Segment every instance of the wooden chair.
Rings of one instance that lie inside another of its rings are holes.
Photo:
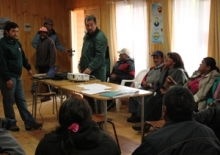
[[[52,92],[52,91],[46,93],[42,93],[39,91],[41,93],[33,93],[32,109],[32,115],[34,112],[34,105],[37,104],[37,98],[39,97],[43,98],[42,97],[48,96],[52,97],[53,109],[52,113],[54,114],[54,110],[56,107],[56,111],[57,117],[58,119],[58,111],[57,100],[57,96],[56,92]]]
[[[165,120],[160,120],[158,121],[146,121],[144,125],[144,127],[145,129],[147,125],[148,126],[152,127],[154,131],[158,130],[160,128],[165,124]],[[144,133],[143,131],[142,140],[144,137]]]
[[[104,118],[105,117],[101,114],[95,114],[92,116],[92,120],[96,122],[100,128],[102,130],[103,130]],[[114,132],[116,142],[121,153],[121,151],[119,143],[117,134],[116,129],[114,123],[113,123],[111,118],[107,118],[107,122],[111,124]]]

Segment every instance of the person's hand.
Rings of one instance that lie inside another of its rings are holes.
[[[115,80],[116,78],[116,74],[111,74],[110,77],[111,79]]]
[[[166,80],[170,85],[176,85],[177,84],[173,79],[171,76],[168,76]]]
[[[28,72],[28,76],[32,76],[31,77],[33,76],[32,70],[29,70]]]
[[[160,90],[161,94],[166,94],[166,90],[162,88]]]
[[[177,84],[172,78],[173,77],[169,76],[166,78],[166,80],[163,86],[165,89],[168,89],[169,87]]]
[[[12,80],[8,80],[7,82],[6,80],[6,85],[8,89],[12,89],[13,87],[13,81]]]
[[[82,73],[87,74],[91,74],[91,70],[89,68],[85,69],[86,70]]]
[[[150,83],[149,83],[145,81],[145,82],[142,83],[144,88],[150,87]]]
[[[63,51],[68,53],[70,50],[71,49],[66,49]]]

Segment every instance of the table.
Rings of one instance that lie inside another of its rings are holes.
[[[121,89],[119,90],[138,90],[138,93],[125,95],[119,97],[115,97],[114,99],[118,99],[128,97],[140,97],[141,99],[141,135],[143,135],[144,131],[144,96],[152,94],[152,93],[153,92],[144,90],[128,87],[111,83],[107,82],[99,82],[99,84],[102,84],[111,87],[110,90],[113,91]],[[84,90],[82,87],[78,87],[78,85],[74,84],[76,85],[64,85],[60,87],[61,91],[64,90],[80,93],[84,95],[85,96],[93,98],[97,100],[101,100],[103,102],[104,106],[104,129],[106,132],[107,128],[107,100],[112,100],[112,98],[108,97],[102,96],[99,94],[86,94],[81,91]],[[96,82],[90,82],[90,84],[94,83]],[[141,140],[142,142],[142,137]]]
[[[89,81],[77,81],[63,80],[59,80],[55,81],[57,80],[47,79],[41,80],[35,79],[31,79],[34,81],[40,84],[44,84],[55,87],[59,90],[60,90],[61,86],[66,86],[66,85],[70,86],[75,85],[82,84],[93,83],[97,83],[101,81],[97,79],[93,79]],[[34,92],[33,99],[33,107],[32,112],[33,110],[33,116],[36,121],[37,102],[37,99],[38,89],[39,91],[38,87],[35,94]],[[61,104],[63,101],[63,91],[61,91]],[[39,87],[39,85],[37,86]]]

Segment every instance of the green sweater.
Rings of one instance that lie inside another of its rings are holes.
[[[29,64],[24,52],[20,43],[18,40],[12,40],[5,36],[1,39],[0,40],[0,78],[1,78],[5,81],[7,81],[11,79],[12,77],[14,78],[18,78],[21,76],[22,72],[22,66],[23,66],[28,70],[32,69],[31,68],[30,64]]]

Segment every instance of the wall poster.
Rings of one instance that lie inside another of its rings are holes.
[[[162,19],[162,4],[158,3],[154,3],[156,4],[152,4],[152,10],[151,15],[152,13],[151,20],[152,21],[151,28],[151,39],[153,43],[163,43],[163,34]]]
[[[0,40],[3,36],[4,30],[4,26],[7,21],[11,21],[10,20],[9,18],[1,18],[0,16]]]

